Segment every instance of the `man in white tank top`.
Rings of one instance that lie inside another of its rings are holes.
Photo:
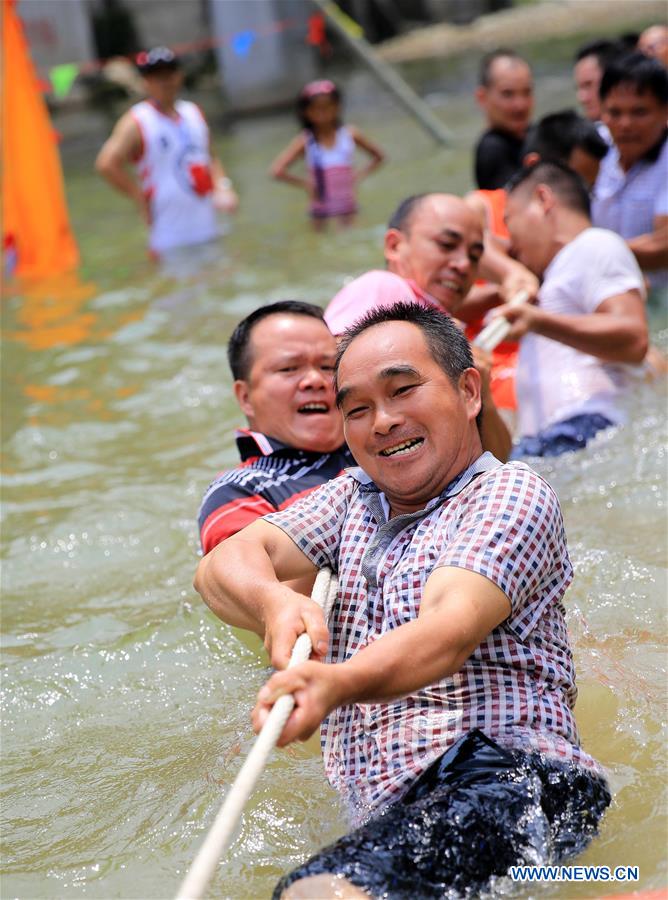
[[[113,187],[133,200],[149,227],[149,245],[151,252],[160,257],[174,248],[204,243],[215,239],[219,233],[215,210],[231,212],[237,208],[238,199],[219,160],[211,156],[209,130],[202,112],[196,104],[177,98],[184,79],[179,59],[167,47],[158,47],[137,55],[136,63],[144,79],[147,99],[135,105],[121,117],[97,157],[95,168]],[[130,163],[136,167],[136,176],[127,169]]]

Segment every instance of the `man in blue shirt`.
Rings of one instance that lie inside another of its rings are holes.
[[[653,289],[665,290],[668,286],[668,148],[666,123],[668,119],[668,71],[657,61],[636,53],[611,62],[604,72],[600,88],[603,120],[609,129],[615,145],[602,162],[592,201],[592,219],[595,226],[615,231],[626,240]]]

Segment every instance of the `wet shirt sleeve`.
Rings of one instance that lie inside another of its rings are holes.
[[[276,507],[250,487],[239,484],[235,477],[239,470],[222,473],[208,488],[202,501],[198,515],[198,524],[202,549],[205,554],[209,552],[220,543],[266,513],[274,511]]]
[[[636,289],[644,299],[646,295],[643,275],[633,254],[626,243],[619,235],[600,229],[592,229],[583,235],[581,255],[582,289],[579,299],[585,313],[593,313],[606,300],[618,294]],[[592,262],[584,264],[590,252]]]
[[[462,514],[447,535],[437,566],[454,566],[481,574],[499,587],[511,601],[511,614],[506,624],[522,640],[532,631],[546,606],[553,602],[559,602],[572,578],[572,574],[559,502],[551,487],[528,467],[520,464],[511,464],[499,468],[489,475],[477,479],[463,505]]]
[[[305,555],[319,568],[330,567],[334,572],[338,571],[338,554],[343,526],[355,483],[350,476],[343,474],[322,486],[286,509],[264,516],[265,520],[275,525],[287,534]]]

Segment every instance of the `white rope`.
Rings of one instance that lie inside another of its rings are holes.
[[[474,340],[473,344],[490,353],[497,345],[503,341],[511,329],[511,324],[504,316],[499,316],[491,321],[478,335]],[[524,290],[520,290],[508,303],[509,306],[518,306],[528,302],[529,298],[528,292]]]
[[[212,878],[222,855],[229,846],[246,804],[260,777],[270,754],[275,745],[294,706],[294,696],[284,694],[274,704],[251,750],[227,795],[208,833],[204,842],[178,892],[176,900],[200,900]],[[318,574],[312,592],[312,598],[323,610],[326,621],[336,599],[338,582],[329,569],[322,569]],[[308,660],[313,646],[307,633],[302,633],[295,642],[288,668]]]

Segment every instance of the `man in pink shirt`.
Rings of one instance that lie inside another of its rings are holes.
[[[432,193],[412,196],[402,201],[388,223],[383,246],[387,269],[369,271],[343,287],[326,308],[325,319],[333,334],[339,334],[370,310],[405,300],[412,300],[453,313],[460,305],[473,283],[483,251],[482,232],[474,214],[462,199],[453,195]]]
[[[388,269],[369,271],[346,285],[336,294],[325,311],[325,321],[334,335],[339,335],[370,311],[406,301],[416,301],[425,306],[435,307],[448,314],[455,315],[478,275],[479,264],[484,251],[482,227],[479,217],[463,199],[438,192],[412,196],[402,201],[390,219],[384,238],[384,255]],[[483,444],[501,460],[507,460],[512,443],[508,429],[500,415],[492,397],[489,378],[491,361],[488,355],[476,351],[475,362],[482,374],[484,415],[482,424]]]

